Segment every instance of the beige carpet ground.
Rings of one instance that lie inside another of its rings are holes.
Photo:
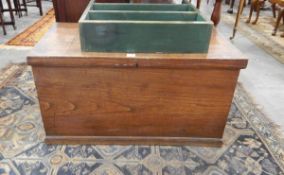
[[[284,64],[284,38],[279,36],[284,32],[284,25],[281,23],[276,37],[271,35],[275,25],[276,19],[272,17],[272,15],[268,16],[260,16],[258,23],[256,25],[250,24],[245,23],[247,16],[242,16],[238,27],[238,31],[236,31],[240,33],[249,39],[259,47],[261,48],[271,55],[280,62]],[[224,22],[230,25],[231,26],[233,26],[235,21],[235,14],[233,15],[225,13],[223,13],[222,20]],[[237,33],[235,38],[239,37],[238,36],[238,33]],[[254,20],[254,16],[253,15],[252,21]]]

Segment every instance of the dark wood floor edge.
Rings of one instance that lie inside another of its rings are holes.
[[[85,144],[108,145],[152,145],[175,146],[180,146],[184,145],[193,146],[200,146],[217,147],[221,147],[223,143],[222,138],[203,138],[181,137],[146,137],[114,136],[46,136],[45,141],[45,143],[50,144]]]

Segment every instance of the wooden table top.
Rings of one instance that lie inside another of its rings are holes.
[[[206,54],[176,54],[148,53],[109,53],[87,52],[82,52],[80,46],[79,32],[77,23],[55,23],[52,27],[33,50],[28,58],[28,64],[32,65],[59,66],[102,66],[147,67],[187,68],[188,67],[211,67],[231,69],[241,69],[246,67],[248,61],[246,57],[228,41],[227,41],[218,34],[216,30],[213,30],[212,37],[209,48],[209,52]]]

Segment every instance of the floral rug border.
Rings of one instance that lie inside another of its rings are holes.
[[[261,139],[268,149],[272,154],[271,154],[275,159],[283,171],[284,169],[284,137],[278,125],[277,125],[273,122],[259,110],[248,93],[246,91],[240,82],[235,90],[239,92],[234,94],[238,94],[240,95],[235,95],[233,100],[245,118],[250,124]]]
[[[53,8],[52,8],[48,10],[45,15],[44,15],[38,20],[33,24],[28,27],[23,31],[5,43],[5,45],[12,46],[13,46],[34,47],[40,40],[55,22],[55,13]]]
[[[27,65],[23,64],[9,64],[9,65],[2,69],[0,69],[0,88],[1,88],[6,85],[10,80],[11,82],[11,78],[12,80],[16,74],[21,72],[24,68]]]

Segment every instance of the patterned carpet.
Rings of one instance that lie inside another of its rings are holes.
[[[38,21],[29,27],[21,33],[7,42],[6,45],[19,46],[35,46],[35,45],[43,36],[49,29],[55,21],[55,13],[53,9],[52,9],[48,11],[45,16],[44,16]]]
[[[71,145],[47,145],[42,142],[45,136],[42,123],[32,75],[31,68],[25,65],[12,65],[4,70],[0,75],[0,175],[15,175],[19,174],[24,175],[66,174],[71,175],[85,175],[89,174],[98,175],[171,175],[199,175],[203,174],[218,175],[222,174],[261,175],[284,175],[284,141],[275,130],[276,126],[270,123],[257,109],[249,99],[247,95],[240,85],[238,85],[227,124],[224,139],[224,145],[220,148],[216,148],[185,146],[153,146],[143,145],[137,146],[133,145],[123,146]]]
[[[238,28],[238,32],[245,36],[258,46],[267,52],[271,55],[276,59],[282,63],[284,63],[284,38],[279,36],[284,32],[284,26],[281,22],[279,29],[277,33],[277,36],[273,36],[271,35],[274,28],[275,22],[276,24],[276,19],[272,17],[271,11],[266,17],[264,13],[259,19],[257,24],[256,25],[244,23],[249,18],[245,15],[244,15],[240,18],[240,22]],[[226,13],[222,13],[222,21],[230,25],[231,26],[233,26],[235,21],[235,14],[233,15]],[[254,13],[252,20],[253,22],[255,18],[255,14]],[[235,38],[239,37],[237,33]]]

